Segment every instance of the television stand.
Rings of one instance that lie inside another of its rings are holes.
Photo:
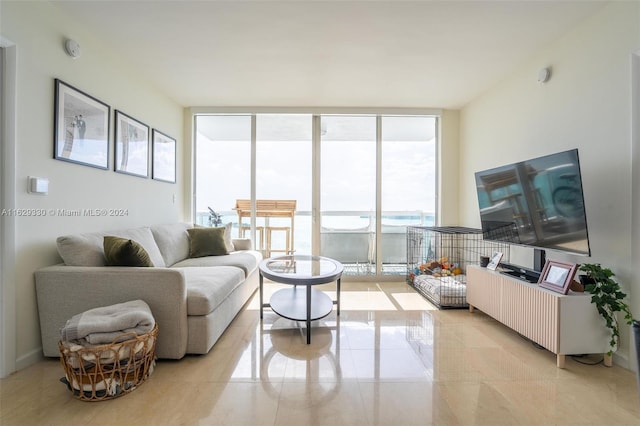
[[[610,335],[604,321],[591,301],[591,295],[583,293],[571,293],[567,295],[560,294],[509,276],[474,265],[467,267],[466,296],[470,312],[477,308],[498,321],[557,355],[557,367],[564,368],[566,355],[605,353],[605,365],[612,366],[612,358],[608,355]]]

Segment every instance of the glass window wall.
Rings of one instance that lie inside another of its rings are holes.
[[[437,118],[433,116],[343,115],[320,115],[315,118],[310,114],[196,115],[195,166],[195,198],[196,222],[203,225],[215,225],[212,210],[221,216],[218,224],[233,223],[233,236],[252,236],[256,246],[266,257],[291,252],[298,254],[319,254],[338,259],[345,264],[345,273],[349,275],[403,275],[406,261],[405,229],[406,225],[432,225],[436,223]],[[238,200],[251,200],[253,194],[258,208],[254,220],[256,235],[249,233],[252,217],[245,217],[241,222],[234,208]],[[295,202],[293,217],[263,215],[264,201]],[[312,210],[318,208],[320,220],[313,221]],[[319,236],[319,243],[312,245],[312,235]],[[313,164],[319,164],[315,178]],[[251,169],[255,157],[255,169]]]

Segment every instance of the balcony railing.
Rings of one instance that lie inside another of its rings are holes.
[[[345,266],[345,273],[357,275],[369,275],[376,273],[376,238],[375,213],[368,211],[322,211],[322,226],[320,232],[321,255],[333,258],[342,262]],[[435,224],[433,213],[418,211],[411,212],[385,211],[382,216],[381,259],[381,274],[404,274],[406,263],[406,226],[429,226]],[[294,252],[298,254],[311,254],[311,236],[312,224],[310,211],[295,211],[295,240]],[[221,216],[222,224],[231,222],[233,226],[233,238],[238,237],[239,230],[238,216],[235,211],[217,211]],[[196,213],[196,224],[209,226],[209,211],[201,211]],[[272,236],[271,244],[272,248],[286,245],[284,234]],[[264,226],[264,219],[256,218],[256,227]],[[255,241],[256,248],[264,246],[263,241]],[[277,218],[272,218],[270,224],[278,226]],[[255,237],[259,240],[261,236],[259,232]]]

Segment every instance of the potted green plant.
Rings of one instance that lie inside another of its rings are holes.
[[[222,215],[216,212],[210,207],[208,207],[209,213],[209,226],[217,227],[221,225],[222,223]]]
[[[609,342],[610,348],[607,354],[609,357],[617,349],[619,338],[619,325],[616,313],[623,311],[625,322],[630,325],[633,323],[633,318],[628,305],[625,301],[627,295],[622,291],[618,282],[613,279],[615,274],[608,268],[604,268],[599,264],[582,264],[578,270],[585,272],[587,278],[582,280],[586,291],[592,295],[591,302],[596,305],[598,312],[605,320],[607,328],[611,330],[611,338]]]

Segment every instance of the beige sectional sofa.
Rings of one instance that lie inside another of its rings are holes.
[[[185,222],[124,230],[64,236],[57,239],[58,251],[65,264],[42,268],[35,272],[37,301],[40,319],[43,354],[48,357],[57,357],[61,329],[72,316],[92,308],[141,299],[148,304],[159,327],[156,355],[160,358],[180,359],[186,354],[206,354],[259,286],[258,265],[263,258],[259,252],[251,250],[249,240],[233,240],[234,251],[226,255],[189,258],[190,241],[187,230],[193,226]],[[111,235],[130,239],[142,245],[153,262],[154,267],[134,267],[106,266],[103,245],[104,235]]]

